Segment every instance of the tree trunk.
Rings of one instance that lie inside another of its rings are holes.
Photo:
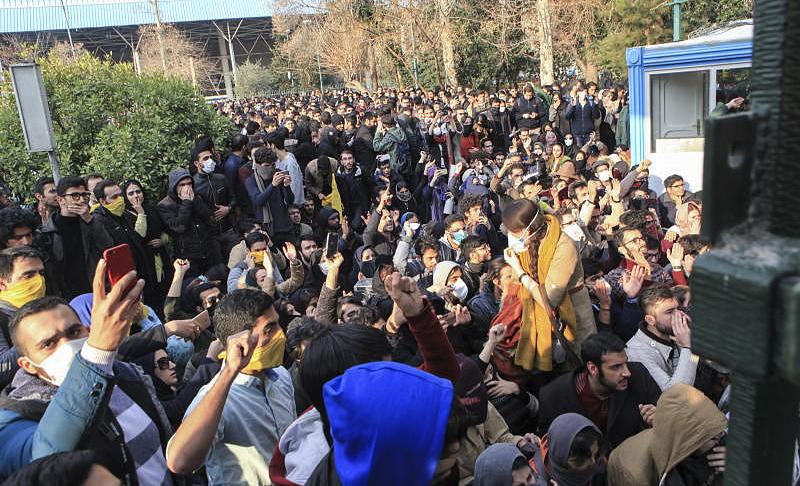
[[[378,76],[377,65],[375,58],[375,48],[373,43],[370,43],[368,51],[369,60],[369,64],[370,88],[372,92],[376,91],[378,87],[379,80]]]
[[[447,84],[452,87],[456,87],[458,83],[456,66],[455,61],[455,50],[453,36],[449,18],[451,9],[450,0],[438,0],[439,12],[440,38],[445,75]]]
[[[538,26],[537,31],[538,35],[540,66],[540,81],[541,85],[551,85],[554,81],[554,72],[553,49],[552,32],[550,18],[550,13],[549,0],[536,0],[536,6],[538,22]]]
[[[167,70],[167,66],[165,49],[163,36],[163,32],[158,5],[158,0],[152,0],[152,5],[153,5],[156,24],[157,39],[159,46],[159,52],[161,60],[162,68],[163,73],[166,74]]]

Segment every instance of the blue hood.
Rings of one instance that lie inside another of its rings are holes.
[[[344,374],[329,381],[323,386],[323,395],[329,418],[336,470],[344,486],[365,486],[370,485],[393,486],[426,486],[430,484],[435,468],[443,449],[445,434],[453,397],[453,388],[451,382],[403,364],[388,362],[373,362],[349,368]]]

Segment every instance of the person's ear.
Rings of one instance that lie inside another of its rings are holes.
[[[647,313],[644,317],[645,322],[649,325],[655,325],[656,321],[656,317],[648,314]]]
[[[599,374],[599,370],[597,366],[593,363],[591,362],[587,362],[586,364],[587,370],[590,376],[596,376]]]
[[[17,364],[26,372],[32,375],[37,375],[40,373],[40,369],[26,356],[20,356],[17,360]]]
[[[2,278],[0,278],[0,291],[5,291],[10,283],[10,282]]]

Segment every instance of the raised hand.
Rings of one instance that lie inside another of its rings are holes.
[[[488,337],[488,341],[495,344],[503,339],[505,335],[506,329],[505,324],[499,324],[492,327],[489,331]]]
[[[472,322],[472,316],[469,311],[467,307],[459,304],[458,304],[453,307],[453,312],[455,316],[455,321],[453,325],[455,326],[468,324]]]
[[[688,316],[681,311],[676,311],[671,315],[672,334],[671,338],[678,345],[685,348],[691,348],[691,329]]]
[[[518,257],[511,248],[506,248],[504,251],[504,259],[507,264],[511,267],[514,273],[516,278],[518,278],[523,275],[524,271]]]
[[[254,334],[249,329],[228,337],[226,349],[225,366],[231,371],[237,373],[246,367],[250,360],[258,341],[258,336]]]
[[[625,273],[622,277],[622,286],[627,297],[632,299],[637,297],[642,288],[646,274],[646,270],[642,267],[636,264],[630,272]]]
[[[192,319],[187,319],[183,320],[175,320],[167,322],[165,326],[168,336],[174,335],[189,341],[194,341],[199,336],[201,329],[199,325]]]
[[[91,325],[88,340],[88,344],[100,350],[111,351],[118,349],[119,345],[129,334],[131,323],[140,310],[140,300],[145,280],[137,280],[135,271],[129,272],[113,286],[110,292],[106,293],[106,261],[101,259],[98,263],[93,280],[93,302],[91,314]]]
[[[282,251],[287,260],[292,261],[297,260],[297,252],[295,246],[290,242],[286,242],[283,247]]]
[[[276,171],[273,176],[272,181],[272,185],[277,187],[281,185],[284,179],[284,175],[280,171]]]
[[[672,246],[671,248],[667,250],[667,257],[670,263],[673,268],[682,267],[682,263],[684,255],[684,249],[680,243],[676,242]]]
[[[610,307],[612,301],[611,296],[611,286],[605,279],[601,278],[596,281],[594,286],[595,294],[598,298],[600,306],[606,308]]]
[[[425,303],[419,288],[414,280],[408,277],[403,277],[397,271],[386,278],[384,283],[388,294],[407,318],[415,317],[422,313]]]
[[[176,259],[173,263],[173,267],[176,274],[185,275],[188,271],[190,267],[190,263],[189,260],[183,259]]]

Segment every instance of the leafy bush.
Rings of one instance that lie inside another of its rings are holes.
[[[265,95],[279,89],[282,85],[282,80],[277,78],[270,70],[264,68],[260,63],[256,62],[247,61],[237,67],[236,82],[235,92],[237,97],[242,98],[247,98]]]
[[[61,176],[97,172],[120,182],[132,177],[141,180],[153,199],[165,192],[167,172],[179,166],[186,166],[194,139],[200,134],[211,134],[219,148],[226,145],[232,128],[228,121],[214,112],[190,84],[177,78],[154,74],[136,76],[131,65],[104,61],[85,54],[70,62],[52,55],[39,59],[48,96],[58,148]],[[33,185],[38,177],[51,174],[45,153],[29,154],[26,150],[10,80],[0,85],[0,172],[16,192],[31,200]]]

